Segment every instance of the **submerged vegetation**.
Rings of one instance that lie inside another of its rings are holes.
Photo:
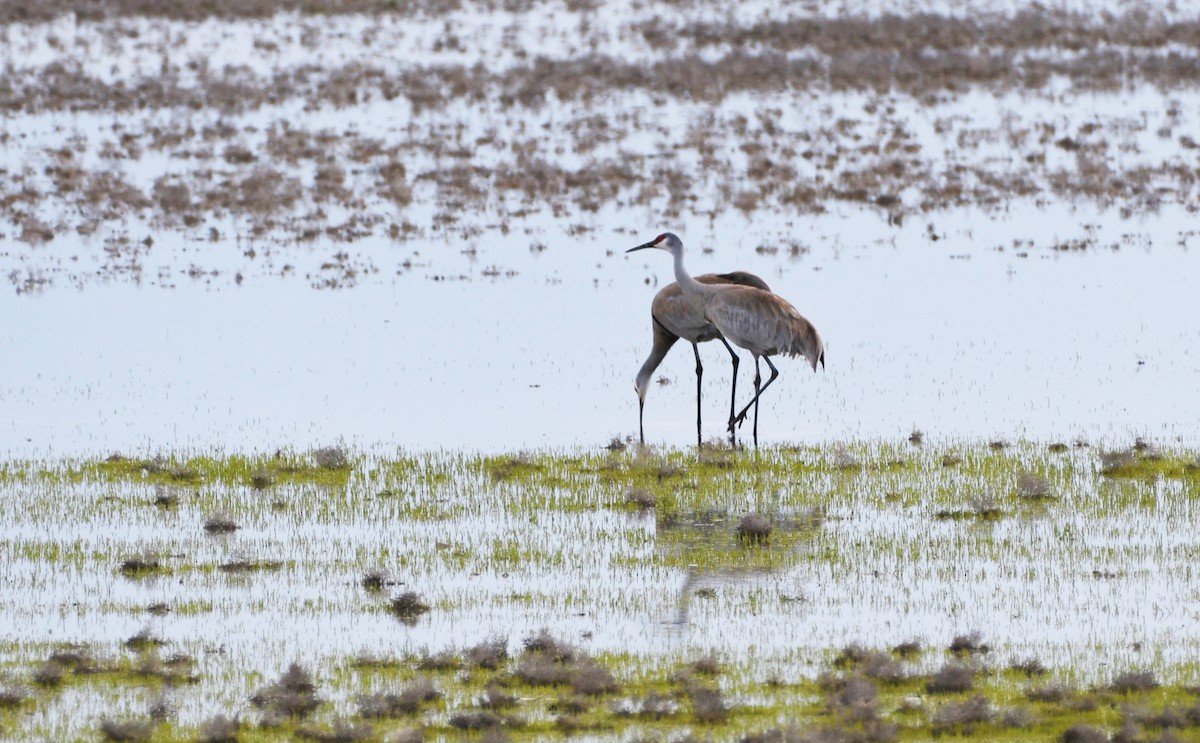
[[[716,741],[881,741],[940,736],[984,740],[1151,739],[1200,733],[1198,643],[1144,616],[1140,602],[1116,601],[1095,614],[1094,590],[1110,585],[1122,595],[1152,595],[1163,614],[1182,611],[1197,543],[1193,503],[1200,492],[1194,453],[1139,444],[1119,450],[1027,444],[936,446],[903,442],[745,451],[718,447],[666,451],[637,447],[564,453],[528,452],[493,457],[443,453],[383,457],[334,452],[253,456],[111,457],[104,461],[10,462],[0,465],[0,516],[8,525],[0,550],[14,580],[1,600],[13,630],[0,650],[0,733],[70,738],[90,730],[111,740],[251,740],[281,736],[317,740],[422,739],[464,730],[514,739],[573,735],[673,739],[702,724]],[[21,600],[42,585],[66,622],[89,619],[62,637],[45,634],[42,610]],[[225,628],[235,617],[254,618],[234,637]]]

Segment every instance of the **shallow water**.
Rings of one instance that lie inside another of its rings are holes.
[[[622,252],[654,235],[647,231],[567,237],[547,228],[528,236],[486,239],[477,256],[457,255],[450,244],[418,244],[390,259],[382,246],[362,248],[379,269],[345,291],[314,291],[302,280],[253,275],[239,287],[230,274],[194,279],[171,272],[171,289],[124,283],[1,297],[3,357],[4,452],[14,456],[177,450],[269,451],[345,442],[364,448],[511,450],[601,443],[636,434],[637,410],[632,378],[650,348],[649,301],[671,277],[668,255]],[[1200,368],[1191,281],[1198,259],[1181,241],[1187,218],[1169,211],[1154,219],[1124,220],[1111,214],[1031,208],[997,216],[963,211],[938,216],[931,241],[926,222],[891,228],[855,213],[800,220],[771,232],[797,236],[810,251],[794,257],[761,253],[738,235],[746,223],[732,218],[695,237],[676,227],[692,249],[686,259],[694,273],[743,269],[758,273],[821,329],[827,345],[827,367],[814,375],[800,360],[778,360],[781,376],[763,398],[760,438],[769,443],[905,437],[914,427],[933,437],[1053,439],[1195,441],[1200,423],[1186,406]],[[661,368],[646,404],[647,438],[655,444],[684,445],[694,440],[694,364],[688,347],[680,343]],[[705,438],[722,436],[730,375],[726,351],[710,343],[703,347]],[[750,399],[752,360],[743,353],[738,399]],[[1056,251],[1049,246],[1082,238],[1094,241],[1086,251]],[[420,267],[395,273],[410,249],[422,256]],[[496,259],[514,276],[483,275]]]

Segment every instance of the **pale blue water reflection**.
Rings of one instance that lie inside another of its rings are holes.
[[[604,444],[614,436],[636,435],[637,411],[632,379],[650,347],[649,303],[656,289],[672,279],[669,259],[621,252],[658,231],[597,231],[571,238],[560,225],[548,224],[532,235],[483,236],[474,254],[462,254],[454,242],[395,245],[363,241],[357,253],[377,268],[346,290],[314,290],[302,274],[286,277],[242,259],[245,282],[235,283],[232,270],[202,280],[180,276],[171,290],[116,281],[79,290],[62,287],[0,298],[3,387],[0,402],[9,415],[0,432],[0,450],[11,456],[96,454],[188,449],[254,451],[344,443],[363,448],[506,450]],[[760,435],[769,443],[907,436],[914,427],[933,437],[1057,439],[1195,441],[1200,421],[1188,407],[1200,369],[1193,279],[1198,260],[1186,246],[1186,214],[1133,222],[1108,213],[1028,211],[994,217],[965,211],[894,229],[874,215],[850,214],[751,226],[739,218],[719,220],[707,229],[674,225],[690,248],[686,261],[694,273],[743,269],[761,274],[820,328],[828,345],[828,367],[815,375],[793,360],[780,362],[781,377],[764,398]],[[694,437],[694,362],[686,345],[677,347],[659,370],[671,383],[652,385],[646,408],[647,438],[655,444],[687,445]],[[703,345],[706,437],[720,437],[730,376],[724,348]],[[756,249],[783,244],[786,237],[809,249],[796,256]],[[1087,250],[1059,252],[1053,244],[1090,238]],[[753,379],[748,355],[739,384],[747,396]],[[415,251],[421,256],[415,267],[398,269]]]

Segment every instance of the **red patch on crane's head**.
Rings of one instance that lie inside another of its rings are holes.
[[[667,237],[667,233],[663,233],[658,235],[653,242],[656,245],[661,242]]]

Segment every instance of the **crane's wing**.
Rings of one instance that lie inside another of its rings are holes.
[[[657,293],[652,303],[651,313],[654,321],[656,335],[661,330],[672,342],[679,338],[695,343],[710,341],[718,336],[717,330],[704,315],[703,299],[685,297],[678,283],[672,282]],[[701,283],[711,285],[725,285],[752,286],[766,289],[767,285],[762,279],[748,272],[736,271],[726,274],[705,274],[695,278]]]
[[[730,287],[711,296],[706,304],[705,315],[727,339],[755,354],[768,355],[804,356],[815,371],[818,363],[824,366],[824,345],[819,331],[786,300],[771,292],[749,287]]]
[[[697,278],[699,282],[712,284],[721,283],[735,284],[752,287],[767,291],[771,291],[769,285],[762,279],[756,275],[745,271],[734,271],[734,272],[712,275],[705,275]],[[704,280],[710,276],[717,280],[708,281]]]

